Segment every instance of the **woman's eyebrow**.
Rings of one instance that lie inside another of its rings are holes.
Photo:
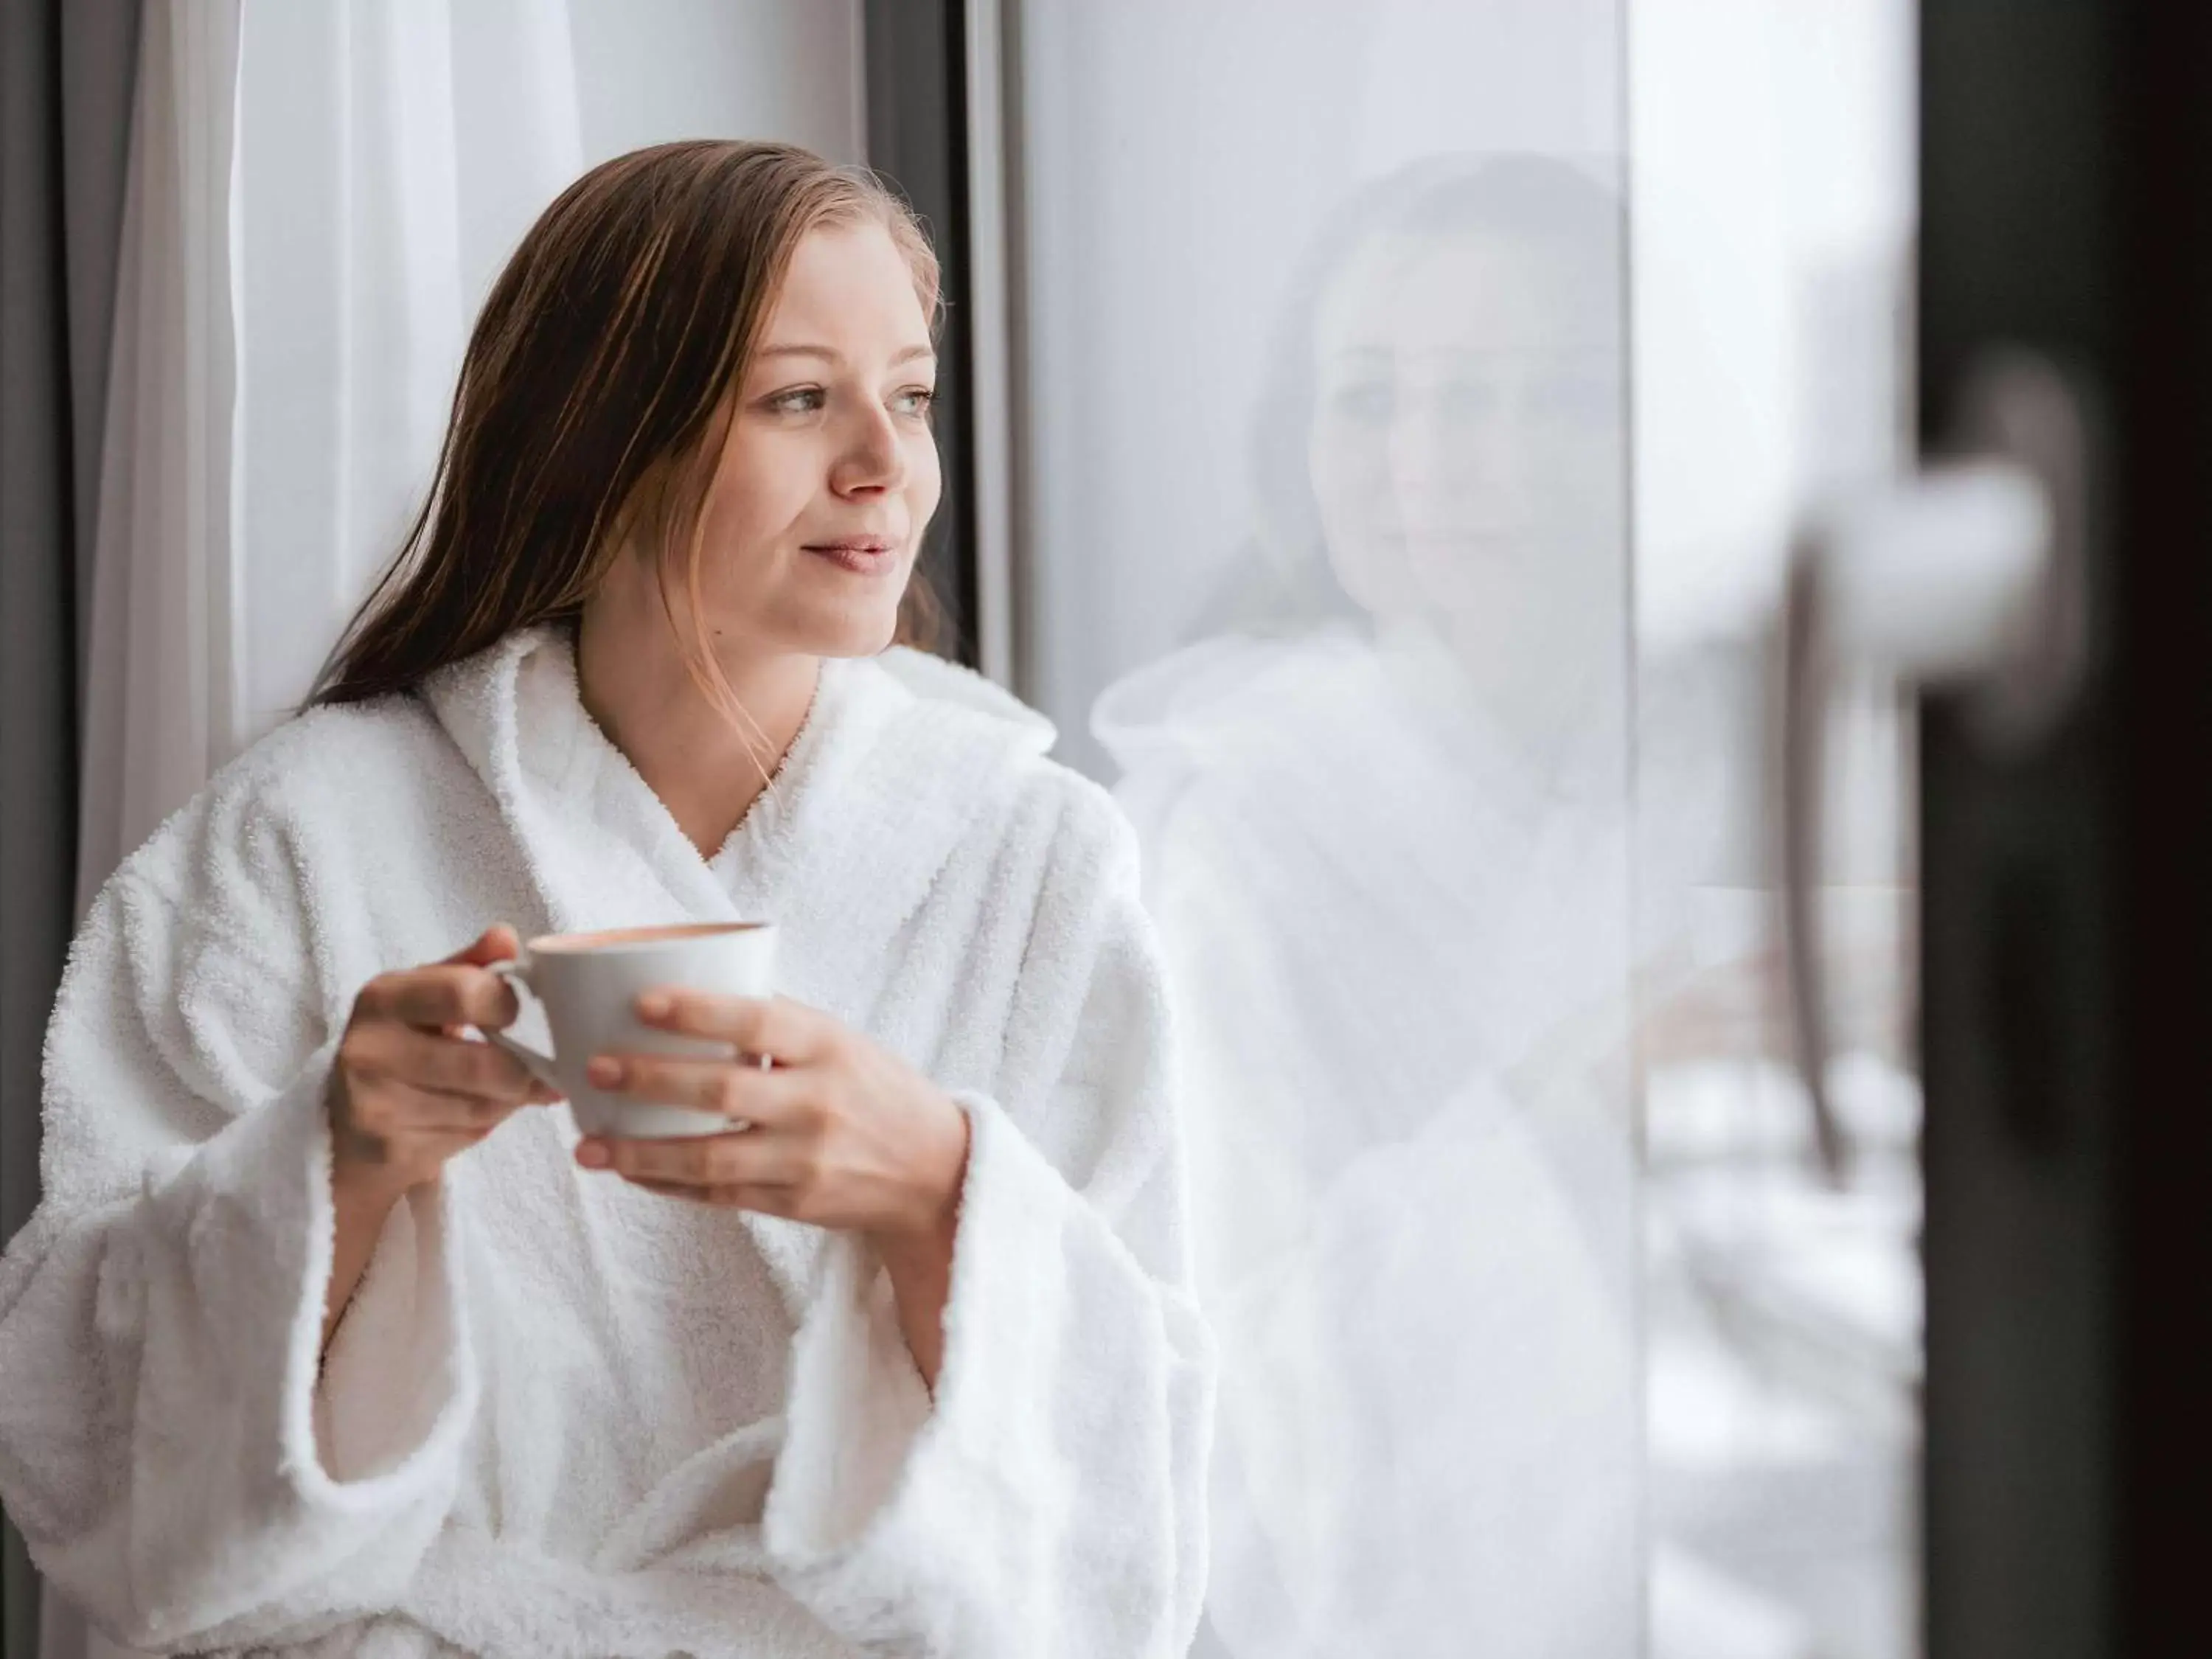
[[[843,363],[842,354],[830,346],[800,343],[763,346],[755,355],[761,359],[796,356],[813,356],[835,363]],[[892,367],[922,359],[934,359],[935,353],[930,345],[919,343],[907,347],[891,359]]]

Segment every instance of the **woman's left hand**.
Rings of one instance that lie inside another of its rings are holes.
[[[671,988],[645,993],[636,1003],[641,1023],[672,1034],[729,1042],[741,1056],[769,1056],[770,1062],[683,1059],[632,1053],[597,1055],[587,1070],[593,1085],[647,1101],[711,1111],[750,1126],[728,1133],[672,1139],[586,1139],[577,1147],[578,1162],[669,1195],[763,1212],[826,1227],[857,1231],[890,1248],[947,1238],[954,1224],[969,1142],[966,1115],[953,1100],[906,1063],[825,1013],[784,999],[756,1000]]]

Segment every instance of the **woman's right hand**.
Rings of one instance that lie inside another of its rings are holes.
[[[503,1030],[520,1012],[514,991],[484,965],[515,957],[520,944],[513,929],[499,925],[444,962],[378,975],[361,989],[337,1054],[328,1096],[333,1137],[333,1178],[340,1185],[359,1184],[394,1194],[434,1178],[447,1159],[481,1141],[523,1104],[550,1103],[559,1097],[499,1047],[461,1036],[462,1029]]]

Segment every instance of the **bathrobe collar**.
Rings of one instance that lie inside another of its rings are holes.
[[[837,957],[868,961],[912,915],[947,860],[1025,758],[1044,753],[1054,738],[1050,724],[975,674],[916,652],[897,649],[875,659],[825,660],[815,704],[776,779],[713,861],[702,857],[645,781],[582,708],[568,630],[552,624],[523,630],[427,679],[422,696],[484,784],[522,854],[556,932],[705,920],[772,919],[796,930],[835,907],[834,927],[807,937],[807,950],[834,945]]]

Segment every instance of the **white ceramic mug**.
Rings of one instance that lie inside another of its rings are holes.
[[[585,1076],[589,1060],[602,1053],[641,1053],[729,1060],[737,1058],[732,1044],[672,1035],[641,1024],[635,1011],[638,996],[652,988],[677,988],[754,999],[773,995],[776,930],[771,923],[715,923],[643,927],[540,937],[529,942],[518,959],[491,963],[489,969],[543,1005],[555,1052],[544,1054],[498,1030],[484,1034],[567,1098],[580,1130],[586,1135],[632,1139],[677,1138],[730,1132],[747,1126],[714,1112],[646,1102],[592,1087]]]

